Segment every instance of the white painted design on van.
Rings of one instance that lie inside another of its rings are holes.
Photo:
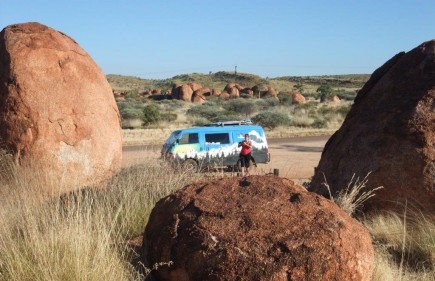
[[[180,159],[194,158],[198,160],[202,160],[206,158],[208,153],[209,158],[213,158],[226,157],[230,155],[239,154],[241,150],[241,147],[238,147],[238,140],[237,142],[227,145],[216,148],[212,148],[207,151],[200,151],[192,150],[187,152],[181,153],[177,153],[177,157],[182,158]],[[261,136],[257,131],[253,130],[249,132],[249,133],[253,148],[260,150],[267,148],[266,138]],[[237,139],[244,140],[244,134],[239,134]]]

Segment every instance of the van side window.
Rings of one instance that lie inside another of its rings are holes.
[[[229,133],[207,133],[209,134],[205,134],[205,140],[206,144],[228,144],[230,143],[229,138]]]
[[[198,133],[192,133],[190,134],[185,134],[181,136],[178,143],[181,144],[190,144],[199,143],[199,140]]]

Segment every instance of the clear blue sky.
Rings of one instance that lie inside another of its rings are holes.
[[[165,79],[180,74],[234,71],[237,64],[237,72],[249,73],[267,77],[346,74],[370,74],[398,52],[409,51],[424,42],[435,38],[434,12],[435,0],[406,1],[400,0],[320,0],[316,1],[302,0],[258,1],[212,0],[130,0],[119,1],[111,0],[52,0],[16,0],[4,2],[0,10],[0,30],[14,23],[39,22],[71,36],[90,55],[106,74],[130,75],[150,79]]]

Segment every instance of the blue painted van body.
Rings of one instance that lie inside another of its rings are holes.
[[[217,166],[233,166],[237,165],[241,148],[237,144],[244,140],[244,135],[248,133],[253,144],[251,154],[254,163],[266,163],[270,161],[270,156],[264,131],[261,126],[253,125],[236,125],[234,126],[213,126],[188,128],[174,131],[169,137],[164,144],[161,151],[161,157],[181,164],[187,160],[192,158],[200,167]]]

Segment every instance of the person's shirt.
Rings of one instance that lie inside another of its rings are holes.
[[[248,155],[251,151],[251,146],[246,143],[246,141],[242,142],[242,148],[240,154],[243,155]],[[248,140],[249,144],[251,144],[250,140],[249,142]]]

